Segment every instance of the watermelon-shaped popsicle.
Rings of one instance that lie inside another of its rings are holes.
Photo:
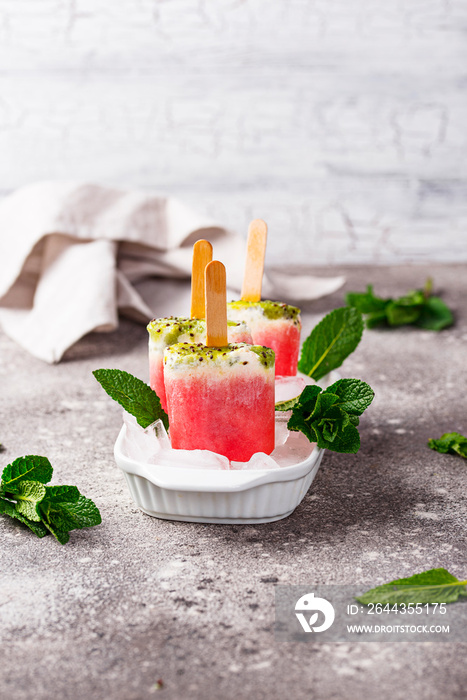
[[[163,357],[165,348],[170,345],[181,342],[196,343],[206,343],[205,298],[205,269],[207,264],[212,261],[212,246],[209,241],[202,239],[195,242],[193,248],[191,290],[191,317],[175,317],[171,316],[152,320],[147,327],[149,334],[149,363],[150,385],[159,397],[163,409],[167,410],[163,371]],[[228,342],[243,342],[250,343],[252,339],[248,328],[243,323],[233,322],[229,325]]]
[[[212,261],[205,268],[206,294],[206,333],[207,345],[200,344],[180,343],[167,347],[164,353],[164,377],[170,426],[171,443],[174,449],[205,449],[224,455],[234,461],[248,461],[255,452],[271,453],[274,448],[275,434],[275,412],[274,395],[275,389],[274,352],[268,348],[240,343],[228,344],[227,334],[226,283],[225,267],[218,261]]]
[[[170,427],[171,444],[173,449],[205,449],[224,455],[234,461],[247,461],[257,452],[271,453],[274,449],[275,428],[274,409],[274,391],[275,387],[274,354],[269,348],[238,343],[220,347],[207,347],[201,344],[178,343],[167,347],[164,353],[164,377]]]
[[[276,375],[294,376],[297,372],[297,366],[300,348],[300,337],[301,327],[300,310],[296,307],[283,303],[271,301],[247,301],[239,300],[227,304],[227,312],[229,321],[245,322],[250,329],[253,343],[271,348],[275,353],[275,367]]]
[[[165,348],[176,343],[189,343],[193,344],[206,343],[206,321],[202,319],[177,317],[171,317],[155,319],[150,322],[147,327],[149,334],[149,365],[150,385],[160,399],[163,410],[167,410],[166,394],[164,385],[163,358]],[[243,322],[229,322],[228,327],[228,340],[232,343],[244,342],[248,343],[252,342],[250,331]]]
[[[287,304],[273,301],[261,301],[262,283],[267,236],[267,225],[262,219],[256,219],[250,223],[248,234],[247,253],[241,296],[241,300],[228,304],[228,318],[232,321],[245,321],[250,329],[254,343],[270,347],[275,351],[276,357],[275,361],[276,375],[292,376],[296,375],[300,344],[300,333],[301,329],[300,310]]]

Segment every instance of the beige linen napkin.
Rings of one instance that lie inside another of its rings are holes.
[[[51,363],[58,362],[69,347],[88,332],[113,330],[118,327],[118,312],[145,323],[155,315],[181,314],[172,307],[164,294],[165,309],[149,307],[135,286],[149,277],[188,279],[191,273],[192,244],[201,237],[213,243],[215,258],[226,263],[229,288],[238,291],[241,287],[245,254],[245,239],[208,219],[178,200],[138,191],[126,191],[90,184],[44,182],[22,188],[0,201],[0,323],[7,334],[36,357]],[[327,278],[299,277],[276,273],[265,277],[264,292],[266,296],[287,301],[313,299],[332,293],[344,283],[344,277]]]

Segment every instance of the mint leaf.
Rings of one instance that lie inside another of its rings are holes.
[[[457,454],[467,459],[467,438],[456,432],[442,434],[440,439],[428,439],[428,446],[432,449],[441,453]]]
[[[397,302],[390,302],[386,308],[386,315],[388,323],[392,326],[407,325],[412,324],[419,319],[421,312],[421,304],[414,305],[410,305],[407,303],[401,303]]]
[[[69,530],[97,525],[102,521],[97,506],[89,499],[82,496],[76,486],[65,485],[49,486],[43,485],[51,478],[53,470],[47,458],[30,455],[23,458],[19,458],[5,468],[3,472],[4,479],[0,485],[0,513],[13,517],[25,524],[40,537],[46,536],[49,530],[60,543],[65,544],[69,539]],[[34,481],[30,475],[37,477]]]
[[[92,500],[86,498],[80,494],[78,498],[75,502],[56,502],[45,500],[40,505],[40,509],[45,518],[46,523],[50,524],[61,530],[81,529],[85,527],[90,527],[101,523],[101,518],[99,510]]]
[[[76,486],[62,485],[57,486],[49,486],[45,487],[45,500],[50,503],[57,503],[68,502],[73,503],[77,502],[80,496],[80,492]]]
[[[69,540],[69,532],[65,529],[61,529],[44,520],[43,523],[47,529],[62,545],[67,543]]]
[[[311,419],[312,414],[316,405],[317,397],[322,390],[319,386],[313,385],[311,386],[306,386],[299,398],[293,409],[292,414],[288,422],[287,426],[289,430],[303,432],[310,442],[318,442],[318,436],[314,429]]]
[[[275,409],[276,411],[280,411],[282,412],[291,410],[299,401],[300,397],[295,397],[295,398],[285,401],[279,402],[275,404]]]
[[[11,492],[16,501],[15,510],[31,520],[39,522],[41,519],[36,510],[37,506],[44,497],[46,492],[46,489],[44,485],[37,481],[27,481],[26,480],[18,483],[14,486],[15,490]]]
[[[467,581],[460,581],[444,568],[436,568],[405,578],[401,578],[371,589],[355,599],[366,605],[371,603],[390,604],[418,604],[450,603],[457,601],[459,597],[467,595],[466,587]]]
[[[319,447],[342,453],[357,453],[360,447],[360,437],[357,428],[351,424],[348,415],[343,411],[335,406],[324,411],[317,406],[314,417],[313,427],[317,436],[317,443]]]
[[[361,314],[357,309],[350,307],[343,307],[334,310],[322,319],[312,331],[303,344],[298,365],[299,370],[316,380],[324,376],[341,365],[348,355],[352,353],[360,342],[363,330],[363,322]]]
[[[69,541],[69,530],[80,529],[97,525],[101,523],[101,516],[97,507],[91,499],[86,498],[80,494],[76,497],[77,487],[64,486],[52,487],[38,507],[44,525],[62,545]],[[73,500],[64,501],[68,493]]]
[[[9,491],[16,484],[23,480],[36,481],[46,484],[50,481],[52,477],[53,469],[48,459],[45,457],[33,455],[28,455],[23,457],[18,458],[4,468],[2,475],[2,487],[5,491]]]
[[[48,534],[47,530],[43,523],[30,520],[15,509],[15,504],[10,501],[0,498],[0,514],[5,514],[21,522],[31,529],[38,537],[43,537]]]
[[[92,372],[94,376],[109,396],[119,403],[127,412],[134,416],[141,427],[146,428],[158,419],[162,420],[166,429],[168,429],[168,416],[162,408],[157,394],[143,381],[124,371],[116,369],[99,369]]]
[[[421,310],[420,315],[416,323],[417,326],[428,330],[438,331],[453,324],[454,322],[454,318],[452,313],[445,303],[438,297],[430,297],[425,303]]]
[[[346,296],[346,301],[347,305],[356,308],[363,314],[378,314],[384,311],[390,300],[386,300],[375,296],[373,292],[373,286],[368,284],[366,293],[348,293]]]
[[[339,400],[336,404],[349,414],[353,416],[360,416],[371,403],[374,397],[374,392],[368,384],[358,379],[345,378],[339,380],[330,386],[326,391],[338,396]],[[358,420],[355,424],[358,425]]]
[[[316,442],[319,447],[342,453],[356,453],[360,446],[360,437],[357,428],[359,421],[358,417],[370,404],[374,396],[374,392],[366,383],[356,379],[341,379],[323,392],[320,387],[314,385],[305,387],[297,402],[292,406],[292,414],[288,422],[289,430],[303,432],[311,442]]]
[[[386,314],[386,310],[385,310],[379,312],[366,315],[365,324],[366,328],[371,329],[377,327],[381,325],[386,324],[387,318]]]
[[[346,305],[357,309],[367,316],[365,320],[367,328],[372,328],[382,325],[396,326],[405,325],[414,325],[429,330],[438,331],[450,325],[454,322],[453,314],[446,305],[439,297],[431,296],[432,282],[429,277],[422,290],[412,290],[405,295],[396,299],[384,299],[374,295],[372,286],[368,286],[366,292],[362,293],[351,292],[346,295]]]

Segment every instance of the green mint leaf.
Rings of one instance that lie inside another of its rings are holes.
[[[328,390],[317,398],[316,406],[311,417],[312,425],[317,437],[317,443],[319,447],[325,448],[335,451],[345,453],[356,453],[360,446],[360,439],[358,431],[355,426],[351,424],[348,414],[336,404],[339,400],[338,396],[331,394],[327,394]]]
[[[168,429],[168,416],[162,408],[157,394],[143,381],[124,371],[116,369],[100,369],[93,371],[93,375],[109,396],[119,403],[127,412],[134,416],[141,427],[145,428],[158,419],[162,420],[166,429]]]
[[[41,518],[36,509],[38,504],[41,502],[45,495],[46,489],[44,485],[37,481],[30,481],[24,480],[12,486],[8,493],[12,493],[16,501],[15,510],[31,520],[39,522]]]
[[[297,432],[303,432],[310,442],[317,442],[318,437],[311,423],[311,415],[315,408],[318,395],[322,392],[322,388],[316,385],[306,386],[299,398],[298,402],[294,405],[292,413],[287,425],[288,429]]]
[[[303,432],[311,442],[316,442],[319,447],[342,453],[356,453],[360,447],[360,437],[357,428],[359,421],[358,417],[371,403],[374,393],[366,383],[356,379],[341,379],[323,392],[319,386],[307,386],[300,396],[298,401],[292,408],[292,414],[288,422],[289,430]]]
[[[51,478],[53,470],[47,458],[33,455],[29,455],[15,460],[3,470],[0,492],[0,513],[15,518],[26,525],[41,538],[50,531],[62,545],[69,540],[68,530],[98,525],[102,520],[99,511],[93,501],[82,496],[76,486],[63,485],[57,486],[44,486]]]
[[[390,326],[409,325],[417,321],[421,313],[421,305],[411,305],[397,301],[388,304],[386,311],[387,320]]]
[[[334,310],[326,316],[322,320],[312,331],[303,344],[298,365],[298,369],[314,379],[318,380],[341,365],[348,355],[352,353],[360,342],[363,330],[363,322],[361,314],[358,310],[352,307],[343,307]]]
[[[43,523],[30,520],[15,509],[15,504],[10,501],[0,498],[0,514],[4,514],[16,519],[28,527],[39,537],[45,537],[48,533],[47,529]]]
[[[341,453],[348,453],[353,454],[357,453],[360,447],[360,437],[357,428],[349,422],[347,425],[338,425],[334,436],[332,440],[328,439],[325,433],[321,430],[319,425],[317,426],[313,425],[316,431],[318,438],[317,443],[319,447]]]
[[[18,458],[4,468],[2,475],[2,487],[5,491],[9,491],[16,484],[23,480],[36,481],[45,484],[49,482],[52,477],[53,469],[48,459],[45,457],[33,455],[28,455],[23,457]]]
[[[318,441],[318,436],[314,429],[311,421],[307,420],[305,416],[302,412],[298,411],[293,413],[291,417],[288,422],[287,426],[289,430],[297,432],[301,432],[307,437],[310,442],[317,443]]]
[[[405,306],[410,307],[415,306],[419,306],[423,305],[426,300],[426,298],[424,290],[411,290],[405,295],[396,299],[394,303],[400,306]]]
[[[48,522],[44,520],[43,523],[47,530],[58,540],[60,544],[65,545],[69,540],[69,534],[67,530],[63,530]]]
[[[97,525],[101,523],[101,516],[99,510],[92,500],[80,495],[76,502],[55,502],[46,501],[40,504],[40,510],[44,517],[45,524],[49,524],[60,530],[65,530],[80,529]]]
[[[285,401],[279,402],[275,404],[275,410],[278,411],[288,411],[292,409],[299,401],[301,397],[295,397],[295,398]]]
[[[346,295],[346,302],[348,306],[356,308],[366,316],[365,321],[367,328],[374,328],[381,325],[397,326],[404,325],[415,325],[424,329],[438,331],[453,324],[454,320],[452,312],[440,298],[431,296],[432,288],[432,280],[428,278],[422,290],[412,290],[405,295],[396,299],[382,299],[374,295],[372,286],[368,286],[366,293],[351,292]]]
[[[337,395],[339,400],[336,405],[337,405],[349,414],[353,416],[360,416],[371,403],[374,397],[374,392],[368,384],[358,379],[345,378],[339,380],[327,388],[326,392]],[[358,422],[353,425],[359,425]]]
[[[365,321],[365,325],[369,330],[378,326],[385,325],[387,321],[386,310],[382,311],[368,314]]]
[[[327,389],[318,395],[317,396],[316,401],[315,408],[313,413],[316,417],[325,415],[338,401],[339,397]]]
[[[346,304],[359,310],[363,314],[376,314],[383,313],[383,317],[385,318],[385,309],[390,300],[383,299],[374,295],[372,286],[368,284],[366,293],[355,293],[351,292],[346,295]]]
[[[76,486],[62,485],[57,486],[46,486],[45,500],[50,503],[61,503],[63,502],[76,503],[80,496],[80,492]]]
[[[450,603],[457,601],[460,595],[465,595],[467,581],[460,581],[443,568],[429,570],[406,578],[398,579],[374,588],[355,599],[366,605],[371,603],[390,604],[418,604]]]
[[[454,322],[454,318],[452,312],[442,300],[438,297],[429,297],[422,308],[419,318],[416,323],[417,326],[428,330],[438,331],[453,324]]]
[[[321,394],[322,390],[321,386],[315,385],[307,385],[299,397],[299,403],[307,410],[311,412],[314,410],[316,403],[317,397]]]
[[[440,439],[429,439],[428,446],[432,449],[441,453],[457,454],[467,459],[467,438],[464,436],[456,432],[442,434]]]

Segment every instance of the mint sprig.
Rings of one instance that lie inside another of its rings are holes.
[[[26,525],[38,536],[42,537],[51,532],[62,545],[69,541],[69,531],[100,524],[101,518],[99,511],[93,501],[82,496],[76,486],[45,486],[52,479],[53,469],[47,457],[33,455],[18,458],[3,469],[0,485],[0,513],[14,518]]]
[[[346,295],[346,302],[349,307],[357,309],[366,316],[366,328],[372,328],[383,325],[390,326],[413,325],[428,330],[438,331],[452,324],[454,320],[452,312],[440,298],[432,295],[432,281],[428,278],[423,289],[413,290],[401,297],[395,299],[378,297],[374,294],[372,285],[367,285],[367,291],[362,293],[351,292]]]
[[[327,315],[317,324],[303,344],[298,365],[298,370],[318,381],[332,370],[341,366],[343,362],[356,348],[360,342],[363,330],[363,320],[359,310],[349,307],[343,307],[334,310]]]
[[[445,433],[438,439],[428,439],[428,446],[432,449],[441,453],[457,454],[466,459],[467,459],[467,437],[457,432],[453,432],[449,433]]]
[[[22,515],[15,507],[15,503],[8,500],[0,496],[0,514],[4,514],[18,520],[29,527],[38,537],[43,537],[48,534],[48,530],[42,522],[33,521]]]
[[[276,410],[286,411],[292,409],[292,414],[287,425],[290,431],[302,431],[311,442],[316,442],[319,447],[342,453],[356,453],[360,447],[360,437],[357,428],[359,421],[359,417],[371,403],[375,394],[369,385],[359,379],[341,379],[323,391],[318,385],[307,386],[298,398],[293,400],[276,404]]]
[[[6,466],[3,471],[2,476],[2,485],[7,490],[14,490],[15,485],[23,480],[36,481],[45,484],[51,480],[53,471],[50,461],[45,457],[33,455],[27,455],[29,456],[16,458],[13,463]]]
[[[467,596],[466,584],[467,580],[460,581],[444,568],[436,568],[405,578],[398,579],[371,589],[355,599],[365,605],[374,604],[428,604],[456,602],[459,598]]]
[[[160,418],[167,430],[169,426],[168,416],[161,406],[160,400],[154,390],[143,381],[127,372],[116,369],[98,369],[93,371],[93,375],[110,397],[116,401],[129,413],[134,416],[141,427],[145,428]]]

